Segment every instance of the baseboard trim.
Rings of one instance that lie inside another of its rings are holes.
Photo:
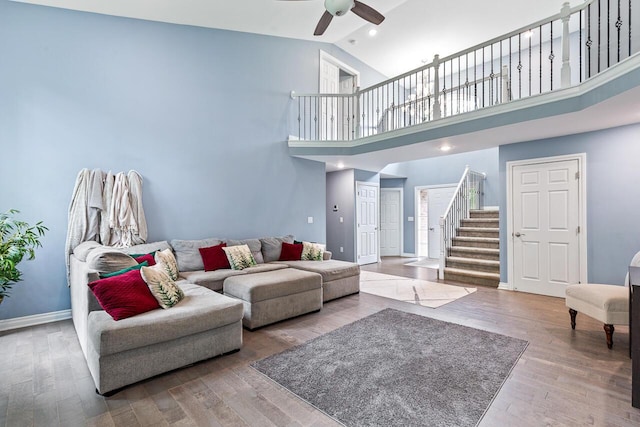
[[[483,210],[499,210],[499,206],[485,206],[484,205]]]
[[[413,258],[417,258],[416,254],[414,253],[402,253],[401,257]]]
[[[72,317],[70,309],[54,312],[46,313],[21,317],[9,319],[0,320],[0,331],[5,331],[15,329],[22,328],[69,319]]]
[[[498,286],[498,289],[501,290],[509,290],[509,291],[513,290],[509,284],[510,283],[500,282]]]

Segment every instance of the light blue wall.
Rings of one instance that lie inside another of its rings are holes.
[[[485,195],[484,204],[488,206],[497,206],[499,201],[498,148],[493,148],[477,151],[394,164],[387,167],[382,172],[397,176],[407,177],[403,184],[404,202],[403,206],[404,212],[404,253],[415,253],[415,222],[406,221],[408,217],[415,217],[415,187],[420,186],[451,184],[457,185],[467,164],[475,171],[487,173],[487,178],[484,183],[484,191]],[[399,182],[395,178],[391,184],[384,184],[384,188],[390,185],[397,186]],[[390,181],[384,178],[381,182]]]
[[[502,213],[500,222],[501,272],[501,281],[508,282],[507,271],[508,261],[507,256],[506,191],[506,162],[510,161],[580,153],[586,153],[587,217],[587,246],[588,280],[592,282],[622,284],[630,261],[634,254],[640,250],[640,191],[637,186],[640,181],[640,169],[639,165],[640,153],[640,124],[600,131],[502,146],[499,150],[500,178],[500,209]]]
[[[0,307],[0,319],[69,309],[70,303],[65,276],[64,249],[68,208],[77,172],[84,167],[117,171],[138,170],[144,178],[144,205],[147,215],[150,241],[175,238],[234,237],[240,238],[291,233],[304,240],[325,241],[325,165],[289,156],[285,141],[293,125],[290,91],[315,92],[318,88],[319,48],[360,70],[364,87],[384,78],[333,45],[104,16],[0,0],[0,139],[2,174],[0,189],[0,210],[20,208],[26,221],[42,220],[50,229],[35,260],[21,264],[25,279]],[[307,216],[314,216],[314,224],[307,224]]]

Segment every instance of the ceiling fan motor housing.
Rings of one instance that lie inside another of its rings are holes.
[[[354,0],[325,0],[325,8],[331,15],[336,16],[341,16],[345,14],[354,7]]]

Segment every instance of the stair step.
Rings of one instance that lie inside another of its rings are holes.
[[[489,260],[469,258],[455,257],[446,257],[446,267],[449,267],[466,270],[470,270],[478,272],[484,272],[495,273],[499,274],[500,268],[500,262],[496,260]]]
[[[499,238],[499,228],[491,228],[469,227],[459,227],[458,230],[458,236],[467,237],[486,237]]]
[[[470,218],[499,218],[499,210],[470,210]]]
[[[495,218],[470,218],[461,220],[461,226],[467,228],[469,227],[474,228],[499,228],[499,219]]]
[[[499,259],[500,250],[496,248],[473,247],[463,246],[452,246],[450,250],[450,256],[456,257],[467,258],[481,259],[498,261]]]
[[[471,236],[462,237],[458,236],[458,237],[453,238],[453,243],[454,247],[457,246],[498,249],[499,247],[499,238],[487,237],[469,237]]]
[[[500,282],[500,275],[497,273],[480,272],[448,267],[445,267],[444,272],[444,280],[446,281],[468,284],[483,286],[493,287],[497,288]]]

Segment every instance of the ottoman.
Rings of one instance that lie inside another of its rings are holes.
[[[325,302],[355,293],[359,293],[360,269],[358,264],[336,260],[326,260],[322,261],[278,261],[277,263],[285,264],[291,268],[321,274],[323,281],[323,302]]]
[[[241,300],[244,307],[243,325],[250,330],[269,324],[322,309],[322,278],[320,274],[288,268],[279,270],[229,277],[224,281],[223,288],[224,295]]]

